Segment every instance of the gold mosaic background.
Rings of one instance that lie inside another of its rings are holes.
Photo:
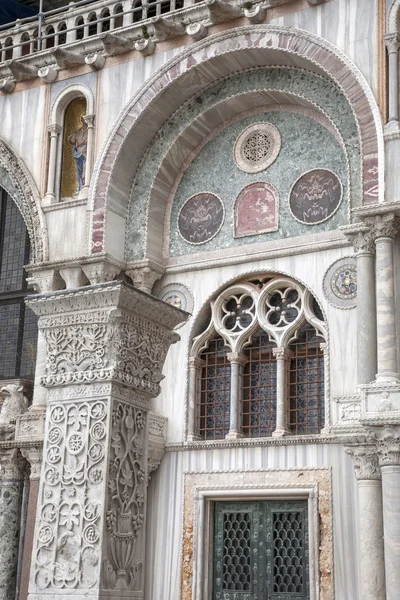
[[[61,198],[71,198],[76,194],[78,187],[78,181],[75,160],[72,153],[72,145],[67,141],[70,135],[81,127],[81,116],[86,115],[86,102],[85,98],[77,98],[70,103],[66,111],[64,121],[63,148],[62,170],[61,187]]]

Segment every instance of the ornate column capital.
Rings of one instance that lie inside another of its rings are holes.
[[[380,467],[391,466],[400,466],[400,429],[397,427],[389,427],[384,428],[382,432],[377,433],[378,440],[377,443],[377,448]]]
[[[243,366],[248,362],[248,358],[245,354],[238,352],[232,352],[227,354],[227,358],[230,363],[233,364],[238,364],[242,366]]]
[[[398,53],[400,45],[400,37],[398,33],[392,33],[384,35],[385,44],[387,49],[388,54],[397,53]]]
[[[288,349],[284,347],[275,347],[277,348],[273,348],[273,353],[276,358],[277,359],[288,360],[293,356],[293,352]]]
[[[345,448],[345,452],[352,457],[354,466],[355,474],[357,480],[381,480],[381,474],[376,447],[374,444],[367,445],[353,446]]]
[[[41,467],[43,459],[43,446],[32,446],[34,447],[23,448],[19,448],[22,455],[30,464],[31,469],[30,474],[30,480],[40,480]]]
[[[17,447],[12,447],[14,448],[1,449],[0,454],[0,481],[17,480],[23,480],[26,472],[26,464]]]
[[[371,232],[367,226],[361,223],[357,223],[340,227],[340,229],[345,236],[353,245],[354,251],[356,255],[375,255],[375,247],[374,238]]]
[[[92,128],[94,125],[95,115],[93,114],[88,114],[84,116],[83,119],[88,126],[88,127]]]
[[[393,213],[389,213],[382,215],[378,215],[371,217],[366,217],[364,221],[370,232],[374,240],[376,241],[380,238],[394,238],[397,234],[400,228],[400,218]]]
[[[57,136],[61,133],[62,129],[63,128],[59,125],[55,123],[51,124],[50,123],[47,127],[47,131],[53,136]]]
[[[190,356],[188,360],[189,366],[189,368],[195,370],[202,367],[206,364],[205,360],[198,358],[200,357],[194,356]]]
[[[161,278],[164,272],[164,268],[153,261],[146,260],[129,264],[125,272],[127,276],[131,278],[134,287],[149,294],[152,294],[152,289],[156,281]]]

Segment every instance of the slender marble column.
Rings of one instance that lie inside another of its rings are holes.
[[[353,244],[357,260],[357,381],[358,385],[370,383],[375,379],[377,371],[377,335],[376,312],[376,292],[375,269],[375,245],[373,237],[370,232],[359,232],[353,240]]]
[[[385,35],[385,41],[388,54],[388,64],[389,70],[388,74],[389,86],[389,116],[388,121],[389,123],[398,124],[399,118],[399,91],[398,86],[399,82],[398,75],[398,69],[399,35],[396,33],[392,34]]]
[[[358,482],[359,498],[360,544],[361,600],[386,600],[385,581],[385,572],[383,530],[383,518],[381,474],[375,445],[362,445],[355,447],[347,448],[346,452],[353,457],[355,473]]]
[[[50,133],[50,148],[49,155],[48,172],[48,176],[47,191],[44,200],[46,204],[50,204],[55,202],[55,182],[57,162],[57,156],[58,138],[61,131],[61,127],[57,124],[53,124],[48,126],[48,130]]]
[[[19,543],[23,485],[26,463],[22,458],[17,448],[5,449],[0,450],[0,464],[1,468],[0,477],[0,600],[11,600],[15,599],[18,565]]]
[[[288,427],[287,384],[288,366],[288,362],[292,353],[285,348],[280,347],[278,348],[274,348],[273,352],[276,358],[277,366],[276,402],[276,428],[272,434],[273,437],[281,437],[290,433]]]
[[[90,181],[92,172],[92,162],[93,148],[94,126],[94,115],[86,115],[83,120],[88,124],[87,141],[87,148],[85,170],[85,183],[82,189],[81,196],[85,198],[88,194],[90,185]]]
[[[378,447],[379,463],[381,467],[382,477],[383,510],[384,530],[385,571],[386,577],[386,600],[399,600],[400,596],[400,428],[387,426],[379,436]]]
[[[198,435],[196,419],[196,408],[198,400],[198,393],[202,368],[205,364],[205,361],[196,357],[189,357],[189,387],[188,418],[188,423],[187,440],[190,441],[199,440],[200,436]]]
[[[243,436],[241,423],[240,406],[240,400],[242,396],[242,390],[243,368],[247,361],[248,360],[246,356],[240,353],[229,353],[227,357],[231,365],[231,385],[230,408],[230,430],[225,439],[236,439]]]
[[[399,220],[392,212],[385,215],[372,217],[365,220],[375,240],[376,250],[376,283],[377,305],[377,351],[378,363],[377,380],[390,383],[399,383],[399,376],[397,366],[396,327],[396,320],[394,298],[394,275],[393,252],[393,240],[397,233],[399,226]]]

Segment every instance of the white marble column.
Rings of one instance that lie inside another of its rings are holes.
[[[201,439],[198,433],[198,424],[196,423],[196,419],[198,400],[198,396],[200,389],[201,370],[205,364],[205,361],[197,357],[190,356],[189,359],[189,379],[188,402],[188,420],[187,441],[193,441]]]
[[[22,501],[23,487],[26,465],[17,448],[0,448],[0,455],[0,600],[11,600],[15,598],[17,578]]]
[[[87,147],[85,169],[85,182],[80,194],[80,197],[84,198],[87,197],[89,190],[92,171],[93,142],[94,136],[94,115],[85,115],[84,120],[88,127],[87,136]]]
[[[186,313],[118,281],[73,290],[49,293],[29,298],[28,305],[39,317],[39,325],[47,344],[46,366],[41,384],[48,389],[47,412],[42,474],[40,482],[29,589],[29,600],[70,600],[72,596],[92,600],[103,598],[144,600],[144,583],[149,437],[148,417],[151,399],[159,395],[163,364],[170,345],[180,339],[174,328],[188,317]]]
[[[396,321],[394,298],[394,276],[393,241],[399,227],[399,220],[392,212],[385,215],[372,217],[365,220],[375,240],[376,252],[376,288],[377,320],[377,382],[399,383],[399,376],[397,366]]]
[[[385,573],[383,527],[382,489],[381,474],[375,445],[361,445],[345,449],[347,453],[353,458],[355,473],[358,483],[359,497],[360,551],[361,595],[362,600],[386,600],[385,581]]]
[[[277,378],[276,389],[276,428],[272,434],[273,437],[281,437],[290,433],[288,426],[288,408],[287,403],[288,387],[288,362],[292,353],[285,348],[280,347],[272,349],[276,359]]]
[[[247,361],[247,357],[243,354],[234,352],[236,353],[228,353],[227,356],[231,366],[231,384],[230,407],[230,428],[226,438],[231,440],[243,437],[240,409],[240,402],[242,394],[243,368]]]
[[[385,35],[385,40],[388,56],[388,72],[389,106],[388,123],[391,125],[398,125],[399,119],[399,84],[398,71],[399,67],[398,63],[399,43],[399,35],[396,33]]]
[[[378,453],[382,476],[383,515],[384,527],[384,543],[386,586],[386,600],[399,600],[400,596],[400,428],[387,426],[377,434],[379,438],[378,445]]]
[[[58,138],[61,131],[61,127],[56,124],[50,124],[47,129],[50,133],[50,146],[49,155],[48,170],[47,191],[43,201],[46,204],[50,204],[54,203],[56,199],[55,188],[57,161]]]
[[[377,369],[377,334],[376,301],[375,258],[375,245],[373,237],[370,232],[360,232],[353,239],[353,243],[357,261],[357,382],[359,385],[369,383],[375,380]]]

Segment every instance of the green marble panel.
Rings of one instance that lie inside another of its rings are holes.
[[[20,524],[23,482],[0,482],[0,538],[1,542],[0,551],[0,600],[14,600],[15,593],[18,559]]]

